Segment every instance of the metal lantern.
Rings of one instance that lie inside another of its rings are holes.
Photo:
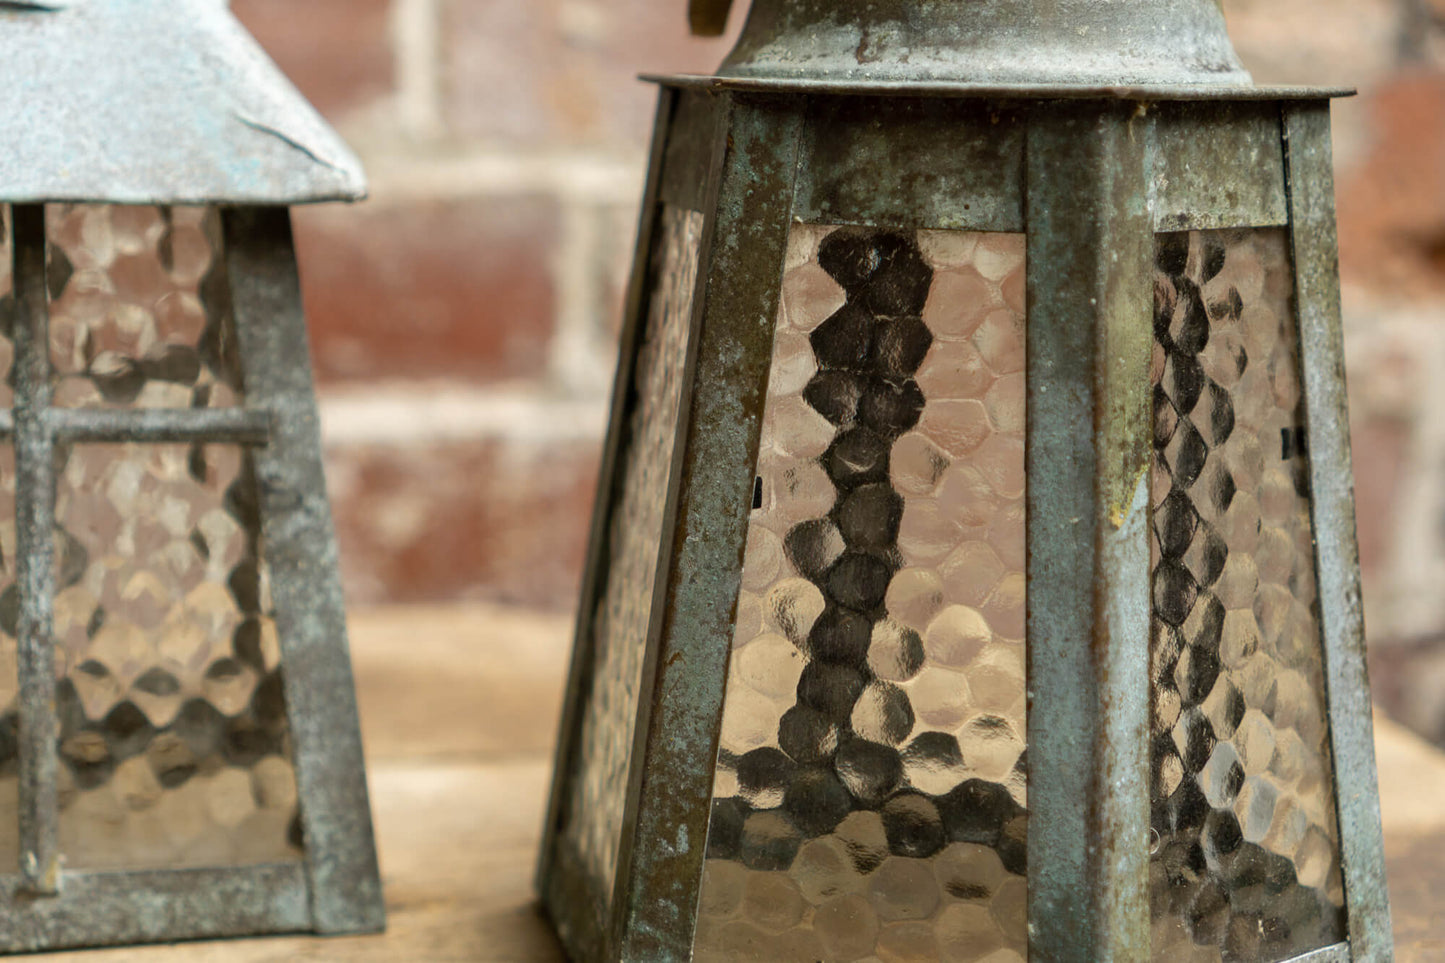
[[[1236,59],[1213,0],[755,0],[737,46],[716,77],[658,77],[662,94],[539,883],[547,909],[576,960],[1379,961],[1391,956],[1363,645],[1341,339],[1329,124],[1330,90],[1255,87]],[[693,23],[718,30],[729,3],[698,0]]]
[[[0,117],[0,353],[7,376],[0,388],[0,918],[0,952],[281,932],[353,933],[382,927],[382,907],[288,204],[362,197],[365,183],[356,160],[217,0],[49,0],[0,4],[0,67],[7,95]]]

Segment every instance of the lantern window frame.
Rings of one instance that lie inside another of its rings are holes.
[[[788,233],[795,222],[1026,233],[1028,249],[1029,437],[1029,912],[1035,951],[1048,959],[1148,958],[1148,667],[1123,655],[1149,651],[1148,497],[1138,504],[1133,413],[1090,424],[1076,393],[1072,412],[1049,402],[1051,383],[1095,397],[1096,351],[1068,343],[1069,329],[1147,330],[1155,235],[1185,230],[1284,227],[1293,255],[1326,690],[1345,885],[1347,942],[1295,958],[1314,963],[1381,958],[1391,946],[1378,799],[1348,787],[1374,784],[1375,764],[1364,646],[1344,377],[1328,106],[1347,89],[1232,86],[1012,86],[652,76],[662,88],[586,570],[537,885],[571,953],[586,959],[686,958],[692,946],[719,730],[738,590]],[[661,213],[666,205],[704,213],[704,225],[679,424],[648,629],[619,857],[610,900],[597,892],[561,837],[594,655],[591,613],[606,582],[608,536],[632,407],[635,352],[645,326]],[[1068,519],[1106,520],[1105,497],[1140,528],[1081,539]],[[1055,571],[1078,569],[1085,581],[1049,592],[1034,566],[1040,557]],[[1126,347],[1131,361],[1147,360],[1151,339]],[[1132,404],[1147,396],[1147,382],[1125,390]],[[1094,839],[1111,857],[1083,855]],[[1099,468],[1068,471],[1084,455]]]
[[[21,868],[0,871],[0,953],[285,933],[341,934],[381,931],[385,922],[332,521],[323,472],[319,423],[289,206],[329,201],[358,201],[367,195],[366,179],[354,154],[282,74],[221,0],[50,0],[0,6],[0,54],[11,95],[0,117],[0,210],[10,204],[14,265],[15,409],[0,412],[0,438],[16,450],[19,618]],[[262,538],[284,668],[284,694],[304,841],[298,862],[195,869],[94,872],[65,872],[58,849],[58,758],[51,610],[54,593],[55,445],[98,442],[214,443],[246,446],[254,460]],[[114,410],[51,407],[45,204],[202,206],[218,210],[244,393],[240,408]]]

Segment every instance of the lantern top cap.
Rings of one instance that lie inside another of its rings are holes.
[[[753,0],[739,41],[717,74],[720,78],[838,83],[1100,88],[1185,86],[1246,87],[1252,84],[1229,39],[1218,0],[835,0]],[[689,0],[694,32],[720,34],[734,0]]]
[[[0,202],[29,203],[69,201],[98,203],[288,205],[333,200],[358,200],[366,195],[366,180],[356,156],[285,77],[229,11],[226,0],[11,0],[0,4],[0,81],[7,93],[0,114]]]

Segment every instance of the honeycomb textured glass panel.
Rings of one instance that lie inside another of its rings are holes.
[[[1020,235],[938,232],[909,233],[796,225],[791,238],[758,466],[763,497],[750,522],[726,693],[697,933],[697,960],[1023,960],[1026,953],[1026,773],[1024,429],[1024,241]]]
[[[296,785],[283,698],[280,653],[265,566],[261,564],[256,492],[249,458],[239,446],[78,445],[66,452],[58,483],[55,621],[61,760],[60,843],[68,868],[84,870],[155,869],[262,864],[300,859]]]
[[[142,207],[95,205],[52,205],[47,208],[47,231],[50,242],[48,273],[52,300],[50,325],[51,357],[56,380],[53,403],[62,407],[116,407],[167,408],[235,406],[240,383],[217,215],[213,209],[194,207]]]
[[[615,877],[648,629],[680,410],[703,218],[698,212],[665,209],[655,271],[655,291],[636,357],[631,413],[621,457],[621,484],[610,511],[605,584],[593,615],[592,634],[595,661],[581,727],[577,769],[564,818],[563,838],[600,895],[610,904]]]
[[[1283,230],[1164,234],[1159,240],[1156,280],[1152,583],[1152,818],[1155,835],[1151,869],[1155,960],[1279,961],[1344,940],[1343,894],[1320,632],[1291,263]]]
[[[18,688],[16,626],[18,598],[15,586],[16,533],[15,518],[15,460],[13,447],[6,443],[0,446],[0,873],[14,872],[19,857],[18,820],[18,774],[17,770]]]

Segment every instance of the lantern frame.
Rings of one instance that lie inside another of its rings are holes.
[[[215,0],[134,3],[129,0],[57,0],[0,10],[0,54],[14,102],[0,113],[0,139],[13,147],[0,156],[0,211],[10,204],[14,261],[14,411],[0,412],[0,438],[15,445],[17,475],[20,871],[0,872],[0,953],[281,933],[379,932],[384,917],[333,528],[323,473],[320,432],[289,205],[365,197],[365,178],[354,155],[282,75],[226,8]],[[264,563],[269,567],[304,845],[297,862],[195,869],[64,872],[58,838],[58,754],[53,599],[55,595],[56,446],[97,442],[228,444],[245,446],[254,466]],[[52,407],[48,327],[51,271],[44,206],[53,203],[112,205],[203,205],[217,209],[245,399],[236,408],[120,409]]]
[[[1048,960],[1145,959],[1149,957],[1149,469],[1152,273],[1156,233],[1269,226],[1286,229],[1293,254],[1325,677],[1344,878],[1347,942],[1296,957],[1309,961],[1387,960],[1391,945],[1364,645],[1343,361],[1328,101],[1350,91],[1222,85],[1044,86],[724,77],[652,77],[661,93],[588,559],[537,885],[573,959],[687,959],[692,947],[732,636],[789,229],[796,223],[1025,233],[1027,248],[1027,419],[1029,906],[1031,951]],[[617,867],[610,895],[598,891],[562,838],[595,656],[591,618],[607,580],[609,535],[635,396],[634,361],[647,316],[663,207],[703,212],[704,222],[678,426],[650,611]]]

